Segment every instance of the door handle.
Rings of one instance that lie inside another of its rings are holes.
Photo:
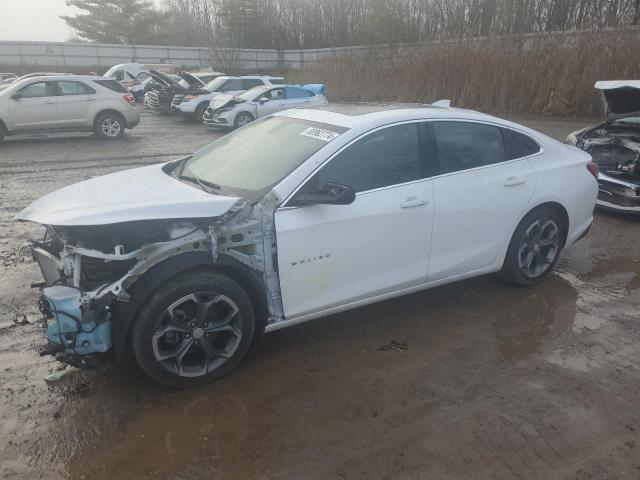
[[[526,183],[526,179],[525,179],[521,177],[511,176],[513,177],[510,177],[505,181],[503,183],[504,186],[509,187],[522,185]]]
[[[55,103],[51,100],[45,100],[47,101],[43,101],[43,104],[47,105]]]
[[[411,197],[406,200],[402,203],[400,204],[401,208],[405,209],[418,207],[426,205],[430,202],[424,199],[420,199],[415,197]]]
[[[92,98],[88,98],[84,100],[87,102],[91,102],[95,100]]]

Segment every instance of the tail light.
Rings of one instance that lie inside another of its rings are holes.
[[[594,162],[592,161],[586,165],[587,170],[597,179],[599,174],[599,169],[598,165]]]
[[[131,94],[127,94],[123,96],[124,101],[131,105],[131,106],[135,106],[135,97]]]

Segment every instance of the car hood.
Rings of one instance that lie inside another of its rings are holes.
[[[607,120],[612,121],[632,117],[640,117],[640,81],[636,80],[628,81],[600,81],[595,84],[595,88],[601,91]]]
[[[187,81],[192,88],[202,90],[206,90],[206,85],[203,81],[187,72],[181,72],[180,77]]]
[[[228,106],[234,105],[245,102],[245,100],[240,99],[230,94],[219,94],[212,99],[210,103],[211,108],[214,110]]]
[[[115,173],[90,179],[55,191],[35,201],[16,216],[17,220],[31,221],[47,225],[66,226],[103,225],[142,220],[200,218],[217,217],[227,212],[240,198],[210,194],[188,184],[182,182],[167,174],[163,169],[164,164],[156,164]]]

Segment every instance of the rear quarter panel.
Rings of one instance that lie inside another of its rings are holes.
[[[554,140],[544,145],[545,151],[542,155],[531,157],[529,161],[537,176],[537,184],[532,207],[549,202],[559,203],[565,207],[569,218],[567,245],[573,243],[593,221],[593,214],[598,191],[597,181],[585,166],[591,161],[591,156],[575,147],[564,145]]]

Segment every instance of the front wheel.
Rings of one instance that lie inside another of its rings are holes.
[[[235,122],[234,120],[234,125],[236,129],[240,128],[254,121],[255,120],[252,114],[247,112],[240,112],[236,117]]]
[[[527,286],[538,282],[554,268],[563,247],[563,220],[553,208],[540,208],[529,213],[518,226],[510,242],[504,264],[500,273],[503,278],[509,282],[521,286]]]
[[[96,134],[100,137],[106,139],[114,139],[123,136],[125,131],[125,123],[123,118],[119,115],[115,113],[104,113],[99,115],[96,121]]]
[[[252,341],[255,329],[255,316],[251,301],[245,291],[227,276],[213,272],[201,271],[181,275],[170,281],[152,296],[142,310],[134,326],[132,337],[133,350],[138,363],[147,375],[159,383],[176,388],[188,388],[201,385],[221,377],[231,371],[245,355]]]
[[[208,107],[208,103],[201,103],[196,109],[194,116],[194,121],[201,124],[204,123],[204,115]]]

